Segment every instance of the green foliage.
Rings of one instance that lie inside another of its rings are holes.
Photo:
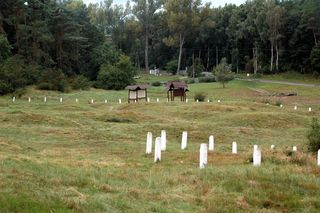
[[[155,87],[161,86],[161,82],[157,81],[153,82],[152,81],[152,86],[157,86]]]
[[[131,62],[129,57],[122,55],[121,55],[118,62],[114,65],[110,64],[105,64],[101,65],[97,80],[96,86],[99,88],[106,89],[112,89],[119,90],[123,89],[128,85],[134,82],[133,78],[135,74],[135,70]]]
[[[194,61],[194,65],[193,65],[189,68],[188,69],[188,75],[189,77],[199,77],[201,73],[201,72],[205,71],[205,69],[200,59],[198,58],[197,57]],[[193,66],[194,68],[194,73],[193,72]],[[192,75],[194,74],[195,75],[194,76]]]
[[[315,46],[312,50],[310,57],[311,63],[313,67],[316,72],[320,73],[320,42],[319,44]]]
[[[91,84],[89,80],[85,77],[81,75],[80,75],[78,76],[77,76],[73,79],[72,80],[71,85],[72,89],[77,90],[81,89],[82,90],[89,90],[91,86]]]
[[[167,62],[166,67],[165,66],[166,71],[172,73],[174,76],[177,72],[178,62],[176,59],[172,59],[174,60],[169,60],[171,61]]]
[[[211,77],[199,77],[198,79],[200,83],[205,83],[216,82],[216,78],[213,76]]]
[[[216,78],[216,81],[221,83],[223,86],[223,88],[225,88],[225,84],[234,79],[234,74],[231,70],[231,66],[227,64],[226,60],[227,59],[223,58],[220,63],[216,68],[214,68],[213,72]]]
[[[0,68],[0,94],[4,94],[12,92],[19,88],[22,88],[28,85],[36,83],[38,79],[39,74],[41,71],[40,67],[32,64],[28,65],[25,61],[23,57],[18,55],[9,58],[4,62]]]
[[[199,92],[195,94],[194,99],[195,101],[199,100],[197,101],[201,102],[205,101],[206,95],[206,94],[202,92]]]
[[[317,152],[320,148],[320,124],[318,119],[317,118],[313,118],[312,121],[310,128],[307,134],[307,138],[309,142],[308,145],[308,147],[309,151],[313,152]]]
[[[11,54],[11,46],[8,41],[6,36],[2,34],[0,34],[0,64],[4,62]]]
[[[39,82],[37,86],[38,89],[43,90],[54,90],[64,92],[68,91],[69,87],[68,82],[66,77],[62,71],[58,69],[48,69],[44,71],[41,74]]]

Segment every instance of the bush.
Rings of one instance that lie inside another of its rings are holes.
[[[310,55],[311,65],[313,66],[314,70],[320,73],[320,44],[319,44],[315,46],[314,46]]]
[[[43,90],[55,90],[59,91],[64,92],[68,91],[69,87],[68,82],[66,77],[61,70],[53,69],[49,69],[42,72],[40,78],[37,88]]]
[[[198,80],[199,78],[199,82],[203,83],[216,82],[216,81],[215,77],[199,77]]]
[[[72,89],[77,90],[89,90],[91,86],[91,84],[89,80],[85,77],[81,75],[79,76],[77,76],[72,80],[71,85]]]
[[[6,36],[2,34],[0,34],[0,64],[4,62],[11,54],[11,48],[12,48],[9,43]]]
[[[187,70],[189,78],[190,77],[198,77],[200,76],[201,72],[203,72],[205,69],[200,59],[198,57],[196,60],[195,58],[194,64]],[[193,75],[193,67],[194,65],[194,76]]]
[[[234,79],[234,75],[232,71],[231,70],[231,66],[227,64],[226,59],[227,58],[223,58],[219,65],[213,70],[214,74],[216,77],[216,81],[221,83],[223,86],[223,88],[225,88],[225,84]]]
[[[169,72],[173,74],[174,76],[177,72],[178,65],[178,61],[176,59],[172,59],[174,60],[170,60],[169,63],[168,61],[165,68],[167,72]]]
[[[152,83],[152,86],[157,86],[155,87],[160,86],[161,86],[161,83],[158,81],[156,81]]]
[[[36,83],[38,81],[39,75],[41,71],[40,67],[37,65],[30,65],[26,64],[24,59],[23,57],[19,55],[15,55],[15,56],[8,58],[3,64],[0,68],[0,94],[4,94],[14,92],[16,89],[25,87],[25,86]]]
[[[135,70],[131,62],[129,57],[122,55],[117,63],[113,65],[109,64],[104,64],[100,67],[100,71],[99,71],[97,80],[96,85],[98,88],[107,89],[112,89],[119,90],[123,89],[128,85],[134,82],[133,78],[135,74]]]
[[[200,103],[201,102],[205,101],[206,95],[204,93],[198,92],[200,93],[196,93],[194,97],[195,102],[197,99]]]
[[[319,122],[317,118],[313,118],[312,120],[311,127],[307,134],[308,142],[309,140],[308,147],[309,151],[313,152],[317,152],[320,148],[320,126]]]

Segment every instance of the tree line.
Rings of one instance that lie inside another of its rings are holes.
[[[202,4],[201,0],[131,0],[125,5],[116,5],[110,0],[106,0],[101,3],[85,5],[81,0],[1,0],[0,5],[0,94],[11,92],[22,86],[37,83],[43,89],[57,89],[57,82],[68,82],[75,87],[80,84],[88,88],[87,80],[95,82],[94,86],[105,88],[122,88],[131,81],[136,69],[148,70],[155,67],[167,70],[175,74],[181,70],[189,70],[189,75],[198,76],[201,71],[211,71],[225,57],[234,72],[243,71],[255,73],[275,73],[285,71],[295,71],[320,75],[320,5],[318,0],[250,0],[239,6],[230,4],[215,9],[209,4]],[[61,79],[56,82],[50,82],[55,78]],[[65,90],[60,84],[59,90]],[[113,81],[112,86],[108,82]]]

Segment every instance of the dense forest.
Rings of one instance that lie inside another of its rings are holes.
[[[209,4],[202,4],[200,0],[131,0],[125,5],[116,5],[110,0],[106,0],[102,3],[86,5],[80,0],[0,0],[0,94],[10,93],[29,84],[35,84],[41,89],[53,89],[64,91],[68,85],[75,89],[90,87],[92,82],[94,87],[109,89],[120,89],[130,83],[137,70],[148,70],[156,67],[174,74],[189,67],[196,66],[196,77],[202,71],[211,71],[225,57],[234,72],[242,71],[267,74],[288,71],[294,71],[319,75],[320,71],[320,0],[250,0],[239,6],[230,4],[215,9]]]

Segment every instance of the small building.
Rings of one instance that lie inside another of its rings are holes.
[[[145,99],[143,100],[147,101],[147,88],[150,86],[146,85],[131,85],[126,87],[127,90],[128,88],[128,103],[130,103],[132,101],[138,102],[140,100]]]
[[[188,88],[187,83],[186,83],[183,81],[171,81],[166,84],[167,96],[168,100],[174,101],[174,97],[178,97],[180,96],[181,101],[186,101],[186,92],[189,91]]]

